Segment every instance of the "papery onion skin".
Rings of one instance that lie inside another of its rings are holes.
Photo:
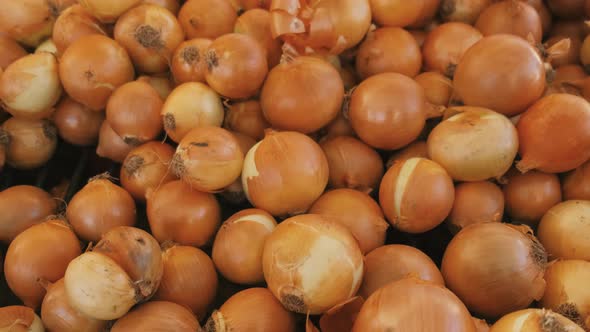
[[[531,229],[525,226],[514,226],[501,223],[491,222],[471,225],[460,231],[451,241],[444,254],[441,270],[447,286],[451,290],[460,298],[470,310],[490,318],[501,316],[514,311],[526,308],[534,300],[538,300],[542,297],[545,287],[543,276],[548,258],[543,247],[534,236]]]
[[[402,280],[390,283],[373,293],[365,302],[355,322],[352,332],[376,331],[385,332],[391,329],[406,331],[475,332],[475,327],[469,312],[463,303],[450,291],[443,286],[413,278],[407,278]]]
[[[565,175],[562,181],[563,200],[590,200],[590,160],[584,164],[576,169],[570,172]]]
[[[68,143],[80,146],[90,146],[95,144],[98,140],[100,129],[105,118],[104,112],[96,112],[91,110],[79,103],[68,97],[64,97],[57,106],[53,116],[53,120],[56,126],[59,136]]]
[[[265,129],[272,127],[265,118],[263,114],[259,100],[247,100],[249,101],[238,102],[229,104],[225,115],[224,126],[231,130],[248,136],[258,141],[265,137]]]
[[[476,28],[485,36],[504,33],[519,36],[525,39],[531,36],[536,43],[540,43],[543,35],[542,24],[540,16],[535,9],[524,1],[505,0],[493,4],[482,11],[475,25]]]
[[[28,307],[22,306],[6,306],[1,308],[0,309],[0,329],[12,332],[43,332],[45,331],[42,320],[36,315],[34,310]]]
[[[257,8],[248,10],[238,17],[234,28],[234,32],[250,35],[260,42],[265,48],[267,56],[267,61],[269,68],[272,68],[278,64],[281,58],[282,52],[281,45],[282,47],[281,41],[273,38],[270,26],[271,16],[269,11],[262,9]]]
[[[503,217],[505,204],[504,195],[499,187],[491,182],[483,181],[481,182],[468,182],[457,185],[455,189],[455,198],[453,208],[447,220],[447,224],[452,232],[456,233],[462,229],[472,224],[488,222],[501,222]]]
[[[587,240],[590,235],[590,202],[582,200],[570,200],[558,204],[550,209],[540,221],[538,229],[538,238],[545,247],[551,258],[574,259],[581,259],[590,261],[590,244]]]
[[[14,117],[3,122],[0,132],[0,139],[6,139],[8,136],[8,142],[6,145],[6,158],[7,164],[17,169],[28,170],[37,168],[48,162],[53,156],[57,147],[57,132],[55,127],[49,120],[27,120]]]
[[[63,54],[70,45],[82,37],[91,34],[98,34],[107,35],[106,29],[100,21],[93,16],[79,4],[75,4],[64,11],[56,20],[53,30],[52,38],[58,51],[58,54]]]
[[[25,1],[7,1],[3,3],[3,9],[0,15],[0,30],[4,32],[9,36],[27,46],[35,47],[45,39],[50,36],[55,18],[59,13],[52,13],[52,9],[49,1],[41,0],[29,0]],[[59,10],[59,8],[54,9]]]
[[[181,305],[172,302],[164,301],[153,301],[141,305],[115,322],[111,329],[112,332],[119,332],[142,331],[149,332],[164,331],[187,332],[192,332],[201,330],[198,320],[193,316],[191,312]]]
[[[0,68],[4,70],[12,63],[17,60],[27,55],[28,53],[23,47],[10,37],[4,35],[0,35],[0,49],[3,49],[2,54],[0,54]]]
[[[172,74],[176,83],[197,82],[205,83],[205,74],[207,69],[207,65],[205,57],[206,51],[211,44],[213,40],[204,38],[195,38],[182,43],[177,47],[172,56],[170,65]]]
[[[482,11],[490,5],[494,0],[441,0],[441,4],[439,12],[442,19],[445,21],[461,22],[469,24],[474,24]]]
[[[289,218],[281,223],[269,237],[265,244],[263,255],[263,266],[264,274],[268,287],[288,310],[300,313],[320,314],[355,295],[362,281],[363,269],[363,263],[362,254],[354,237],[345,227],[336,222],[319,215],[307,214]],[[334,279],[334,275],[340,276]]]
[[[213,39],[232,32],[237,16],[236,12],[228,0],[189,0],[184,3],[178,14],[178,19],[188,39],[199,38],[209,38]]]
[[[540,309],[524,309],[506,315],[499,320],[490,328],[489,332],[548,332],[557,331],[580,332],[585,332],[582,328],[567,318],[550,310]]]
[[[124,13],[141,2],[143,0],[122,0],[124,1],[116,0],[79,0],[79,3],[89,12],[94,16],[104,23],[113,23]]]
[[[98,145],[96,151],[97,155],[101,157],[110,159],[116,162],[122,163],[127,155],[135,146],[128,144],[113,130],[111,126],[107,121],[103,121],[99,131],[99,140]]]
[[[428,153],[427,142],[420,140],[418,140],[403,148],[397,151],[390,156],[386,163],[386,169],[390,168],[397,162],[405,161],[405,160],[413,158],[422,158],[429,159]]]
[[[439,72],[424,72],[415,77],[415,81],[423,88],[428,102],[434,105],[443,106],[448,106],[451,100],[453,90],[452,81]]]

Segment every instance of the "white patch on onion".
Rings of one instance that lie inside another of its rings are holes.
[[[241,174],[242,180],[242,184],[243,190],[248,200],[251,202],[251,198],[249,192],[248,184],[248,180],[259,176],[260,175],[255,162],[255,157],[257,150],[260,145],[261,141],[254,145],[248,152],[245,157],[243,165],[242,176]]]
[[[394,195],[395,199],[394,206],[396,217],[399,218],[401,217],[401,208],[404,194],[407,186],[412,175],[422,158],[413,158],[406,160],[401,168],[396,180],[395,190]]]

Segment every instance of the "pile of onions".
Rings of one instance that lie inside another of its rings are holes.
[[[561,185],[559,179],[555,174],[551,174],[535,171],[531,171],[524,174],[515,171],[508,175],[507,182],[503,187],[504,196],[506,203],[506,212],[511,218],[513,222],[524,223],[534,226],[538,223],[548,210],[562,201]]]
[[[328,162],[320,146],[309,137],[300,133],[287,131],[283,132],[269,131],[265,138],[255,145],[246,155],[242,172],[242,183],[244,191],[248,199],[255,207],[265,210],[275,216],[283,216],[304,213],[324,191],[328,182],[329,172]],[[299,159],[302,163],[293,163]]]
[[[590,200],[590,160],[584,164],[576,169],[566,174],[563,178],[562,182],[563,200]]]
[[[471,225],[460,231],[451,241],[445,252],[441,268],[447,287],[457,295],[470,310],[489,318],[498,317],[517,310],[523,309],[530,305],[532,301],[541,299],[545,288],[545,282],[543,277],[547,260],[547,255],[543,247],[534,236],[531,229],[526,226],[516,226],[492,222]]]
[[[109,99],[106,108],[106,119],[109,123],[112,129],[129,145],[136,146],[156,138],[162,130],[163,122],[160,114],[163,106],[163,102],[159,94],[150,84],[143,81],[133,81],[122,85],[115,90]]]
[[[325,126],[335,119],[341,109],[344,93],[344,87],[341,77],[336,69],[328,62],[316,57],[300,57],[288,58],[271,70],[261,92],[260,101],[264,116],[273,127],[278,129],[298,131],[304,133],[314,132]]]
[[[234,32],[249,35],[251,36],[262,44],[266,51],[267,61],[269,68],[276,66],[280,62],[282,51],[280,40],[273,38],[271,30],[271,17],[270,12],[264,9],[256,8],[248,10],[241,15],[237,20],[234,28]]]
[[[143,304],[115,322],[110,331],[112,332],[141,331],[164,331],[189,332],[200,331],[201,329],[198,321],[187,308],[175,303],[164,301],[155,301]]]
[[[543,61],[534,47],[524,39],[514,35],[500,34],[485,37],[466,51],[456,68],[453,83],[458,95],[466,105],[485,107],[509,116],[516,115],[523,112],[533,103],[542,96],[546,86],[545,71]],[[510,61],[499,63],[498,58],[510,59]],[[510,81],[505,79],[511,77]]]
[[[170,166],[174,152],[174,148],[166,143],[153,141],[144,144],[132,150],[125,159],[121,167],[120,179],[122,187],[126,190],[138,201],[145,201],[147,191],[159,188],[164,184],[176,179],[174,175],[170,170]]]
[[[107,23],[112,23],[116,21],[121,15],[133,7],[142,2],[142,0],[79,0],[79,3],[91,14],[97,18],[102,22]]]
[[[541,17],[535,9],[524,1],[514,0],[505,0],[493,4],[483,10],[476,22],[475,27],[485,36],[497,34],[512,34],[527,39],[531,35],[535,43],[540,43],[542,39],[543,34]]]
[[[210,318],[205,326],[205,331],[215,332],[238,331],[271,331],[296,332],[296,323],[295,316],[284,308],[268,289],[264,288],[250,288],[237,293],[228,299],[218,310],[214,311]]]
[[[53,119],[59,135],[62,139],[71,144],[81,146],[90,146],[97,143],[101,126],[105,118],[105,113],[93,111],[81,104],[68,97],[64,97],[56,107]]]
[[[423,88],[428,102],[434,105],[446,107],[450,103],[453,91],[452,81],[441,73],[437,72],[424,72],[415,77],[415,81]]]
[[[64,280],[63,278],[56,282],[47,286],[47,292],[43,300],[41,308],[41,318],[46,329],[50,331],[73,332],[85,331],[86,332],[103,332],[106,328],[107,322],[84,316],[74,309],[70,304],[65,291]]]
[[[505,201],[503,192],[498,186],[491,182],[485,181],[479,182],[468,182],[457,185],[455,189],[455,198],[453,208],[447,220],[447,224],[452,233],[457,233],[462,229],[472,224],[491,222],[501,222],[504,214]]]
[[[4,69],[8,67],[12,63],[17,60],[27,55],[28,53],[23,47],[10,37],[4,35],[0,35],[0,47],[3,51],[0,55],[0,69]]]
[[[483,37],[481,32],[472,26],[461,22],[450,22],[441,25],[429,32],[426,37],[422,48],[425,66],[429,70],[436,71],[449,77],[453,77],[456,66],[460,61],[466,51]]]
[[[387,161],[386,165],[386,169],[390,168],[397,162],[405,161],[405,160],[413,158],[422,158],[429,159],[427,146],[426,142],[421,140],[417,140],[402,149],[397,151],[390,156]]]
[[[331,219],[345,226],[357,240],[362,253],[365,254],[379,247],[384,245],[388,225],[378,204],[367,194],[357,191],[349,189],[336,189],[325,193],[313,204],[308,213],[322,215],[327,218]]]
[[[171,246],[162,253],[163,266],[164,266],[162,279],[159,287],[154,297],[157,300],[174,302],[190,309],[196,315],[199,320],[204,320],[205,314],[215,298],[217,291],[218,279],[214,264],[206,253],[199,249],[187,246]]]
[[[356,69],[359,76],[365,78],[378,74],[388,72],[393,72],[402,74],[410,77],[414,77],[419,73],[422,66],[422,56],[419,45],[414,37],[407,31],[403,29],[394,27],[387,27],[377,29],[368,33],[366,38],[359,47],[356,59]]]
[[[0,130],[0,141],[6,145],[6,160],[9,165],[17,169],[35,169],[45,164],[54,155],[57,145],[57,134],[55,126],[50,122],[46,120],[27,120],[14,117],[4,121]]]
[[[39,308],[46,292],[40,281],[55,282],[62,278],[70,261],[81,254],[80,244],[74,232],[63,222],[59,220],[50,220],[30,227],[18,235],[11,243],[7,250],[4,264],[6,280],[12,292],[22,300],[25,305],[34,309]]]
[[[410,78],[398,73],[383,73],[371,77],[363,81],[353,92],[350,100],[348,117],[354,130],[363,141],[373,147],[381,149],[390,150],[402,148],[417,139],[425,125],[427,110],[426,98],[422,87]]]
[[[170,69],[176,83],[197,82],[205,82],[205,75],[207,68],[205,57],[206,51],[212,42],[212,39],[200,38],[196,38],[184,42],[179,45],[174,52],[171,58]]]
[[[93,110],[99,111],[105,108],[108,100],[115,89],[125,83],[134,80],[134,67],[125,49],[112,39],[99,34],[81,36],[65,50],[60,59],[59,76],[65,90],[70,97]]]
[[[58,72],[58,64],[57,59],[53,54],[42,52],[42,53],[27,55],[17,60],[8,66],[0,77],[0,98],[7,111],[14,116],[23,118],[38,119],[48,117],[54,111],[53,107],[58,101],[62,93],[62,89]]]
[[[213,39],[232,32],[237,18],[237,12],[231,4],[230,0],[191,0],[185,2],[178,14],[178,19],[188,39],[201,38],[208,38]]]
[[[540,309],[526,309],[513,312],[503,317],[494,324],[488,332],[550,332],[557,331],[580,332],[585,332],[582,328],[567,318],[550,310]]]
[[[94,177],[79,191],[75,194],[67,207],[66,216],[69,222],[78,236],[83,240],[95,242],[99,241],[102,235],[112,229],[118,226],[132,226],[136,221],[136,210],[135,203],[131,195],[127,191],[111,182],[110,178],[108,174],[103,174]]]
[[[56,20],[53,30],[52,39],[56,47],[59,54],[63,54],[66,49],[73,43],[82,37],[93,34],[98,34],[107,35],[106,29],[99,20],[94,17],[79,4],[75,4],[64,11]]]
[[[518,151],[518,134],[515,127],[507,117],[493,111],[476,107],[464,107],[461,113],[455,115],[442,122],[433,129],[428,138],[428,153],[431,159],[445,168],[454,180],[463,181],[481,181],[493,178],[499,178],[510,169]]]
[[[224,111],[220,96],[212,89],[203,83],[195,82],[190,82],[179,85],[170,93],[163,106],[161,112],[164,128],[167,134],[174,142],[179,143],[189,131],[197,127],[206,126],[221,126],[224,118]]]
[[[320,215],[304,214],[287,219],[280,224],[268,238],[265,244],[263,255],[263,264],[264,276],[269,288],[275,296],[288,310],[300,313],[315,314],[320,314],[354,296],[361,285],[363,273],[363,257],[356,240],[346,228],[338,223]]]
[[[384,26],[401,27],[405,27],[409,26],[416,27],[424,25],[434,17],[438,9],[440,1],[438,0],[423,0],[407,2],[380,0],[370,0],[371,10],[374,21],[380,25]]]
[[[22,306],[8,306],[0,308],[0,329],[4,330],[13,331],[41,332],[45,332],[44,326],[40,318],[36,314],[34,310],[28,307]]]
[[[161,243],[172,241],[181,245],[202,247],[210,243],[213,239],[221,221],[221,212],[219,204],[213,194],[205,193],[192,189],[190,185],[179,180],[175,180],[164,184],[154,190],[147,190],[147,216],[153,236]]]
[[[429,331],[452,332],[471,332],[475,331],[474,323],[469,312],[463,303],[450,291],[441,285],[420,280],[416,278],[407,278],[402,280],[390,283],[373,293],[365,302],[354,324],[352,332],[377,331],[386,331],[390,329],[402,331]]]
[[[249,136],[256,140],[261,140],[265,134],[265,130],[271,126],[264,117],[261,106],[259,101],[255,100],[249,100],[241,102],[231,103],[227,105],[227,110],[225,115],[224,126],[233,131]]]
[[[539,239],[549,254],[553,258],[590,260],[590,242],[587,240],[590,235],[590,202],[582,200],[571,200],[559,204],[550,209],[541,220],[538,229],[538,235]]]
[[[534,169],[550,173],[558,173],[572,170],[580,166],[590,159],[590,105],[587,101],[580,97],[568,94],[554,94],[543,98],[538,101],[523,114],[517,125],[519,140],[519,150],[522,160],[517,163],[517,167],[520,171],[524,172]]]
[[[437,285],[444,286],[444,281],[441,273],[436,265],[426,254],[415,248],[404,245],[384,245],[372,251],[365,256],[365,272],[362,284],[359,290],[359,295],[366,299],[381,288],[392,282],[400,280],[409,277],[414,277]]]
[[[57,201],[53,199],[48,193],[39,188],[27,185],[17,185],[6,189],[0,192],[0,210],[4,212],[0,216],[0,241],[9,243],[19,234],[26,229],[33,225],[41,222],[47,217],[54,214],[57,208]],[[20,209],[14,209],[16,205]]]
[[[274,218],[268,213],[263,210],[257,209],[245,209],[231,216],[228,220],[223,223],[216,236],[213,245],[212,254],[212,258],[218,271],[228,280],[234,283],[241,284],[255,284],[264,282],[264,278],[262,264],[262,257],[265,241],[275,228],[277,224]]]
[[[440,10],[439,10],[441,18],[445,21],[460,22],[468,24],[474,24],[483,10],[493,3],[493,0],[441,0]]]
[[[117,42],[126,49],[138,70],[145,73],[160,73],[168,70],[168,65],[174,51],[185,39],[185,35],[181,27],[174,14],[165,8],[157,5],[149,4],[143,4],[129,10],[117,20],[114,31],[114,37]]]
[[[455,194],[453,181],[447,172],[438,164],[430,160],[422,158],[412,158],[394,164],[385,174],[382,180],[379,193],[379,201],[386,217],[394,227],[404,232],[413,233],[421,233],[431,230],[443,222],[452,210]]]
[[[98,156],[110,159],[116,162],[122,163],[129,152],[134,148],[132,145],[128,144],[113,130],[111,126],[107,121],[103,121],[99,131],[99,139],[97,148],[96,152]]]

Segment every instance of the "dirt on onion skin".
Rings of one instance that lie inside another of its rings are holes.
[[[43,132],[46,137],[47,138],[51,140],[57,139],[57,128],[48,120],[44,120],[43,125]]]
[[[577,307],[574,303],[563,303],[554,311],[559,314],[560,314],[569,319],[581,327],[587,332],[589,327],[585,326],[586,325],[583,318],[580,313]]]
[[[302,297],[292,294],[284,294],[281,299],[281,301],[285,307],[286,308],[291,311],[295,312],[304,313],[307,311],[307,307]]]
[[[566,329],[557,319],[557,318],[552,315],[550,315],[544,314],[540,319],[540,327],[543,332],[566,332],[570,329]]]
[[[176,126],[175,119],[174,115],[170,113],[166,113],[164,116],[163,121],[164,129],[167,131],[172,131],[176,129]]]
[[[137,27],[137,28],[134,34],[134,39],[141,45],[146,48],[158,50],[164,48],[164,43],[161,36],[161,32],[149,25],[141,25]]]
[[[208,71],[211,71],[218,66],[219,66],[219,59],[215,51],[213,50],[208,50],[205,55],[206,64],[207,64]]]
[[[193,46],[189,46],[184,48],[181,52],[180,56],[181,58],[186,64],[191,65],[198,63],[201,59],[201,55],[199,49]]]
[[[170,169],[173,174],[179,178],[182,179],[186,171],[186,169],[183,163],[182,157],[177,153],[175,153],[170,164]]]
[[[145,162],[144,158],[138,155],[133,155],[128,158],[127,162],[124,163],[123,168],[126,173],[129,177],[132,177],[136,175],[140,169],[144,166],[144,162]]]

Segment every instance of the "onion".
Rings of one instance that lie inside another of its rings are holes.
[[[566,65],[571,64],[578,64],[580,61],[580,57],[582,45],[582,39],[578,38],[566,37],[560,36],[552,37],[546,41],[543,47],[548,49],[562,41],[566,38],[568,38],[570,44],[568,49],[563,51],[563,54],[560,54],[550,61],[551,65],[556,68]]]
[[[128,144],[118,135],[114,131],[111,126],[107,121],[103,121],[99,133],[99,140],[96,152],[98,156],[110,159],[116,162],[122,163],[127,155],[134,147]]]
[[[364,142],[373,147],[381,149],[392,150],[402,148],[417,139],[425,125],[427,106],[426,98],[423,89],[413,80],[403,75],[395,73],[385,73],[373,76],[362,82],[353,92],[350,101],[348,117],[354,130]]]
[[[494,324],[488,332],[547,332],[560,331],[583,332],[584,330],[570,320],[563,316],[549,310],[541,309],[526,309],[524,310],[516,311],[503,317]]]
[[[425,72],[415,77],[415,81],[423,88],[428,102],[434,105],[441,106],[445,106],[449,105],[453,91],[452,81],[439,72]]]
[[[147,190],[147,216],[153,236],[161,243],[172,241],[181,245],[203,247],[211,242],[221,222],[221,212],[220,207],[214,195],[193,190],[189,185],[181,181],[171,181],[154,190]]]
[[[441,0],[441,4],[439,12],[441,17],[444,21],[448,21],[461,22],[469,24],[474,24],[483,10],[493,3],[493,0]]]
[[[164,272],[160,286],[155,296],[155,300],[170,301],[185,306],[195,313],[199,320],[203,320],[208,308],[212,303],[216,296],[218,282],[216,270],[214,265],[209,256],[199,249],[187,246],[173,246],[163,252],[162,257],[164,264]]]
[[[143,75],[136,80],[145,82],[151,85],[158,93],[164,102],[170,94],[174,87],[174,86],[167,74],[162,75],[150,76]]]
[[[181,84],[174,89],[166,100],[161,111],[164,127],[168,136],[175,142],[179,143],[189,131],[194,128],[204,126],[221,126],[224,116],[224,112],[220,97],[215,91],[204,84],[195,82]]]
[[[517,115],[525,110],[541,96],[545,88],[545,68],[542,60],[537,52],[525,39],[511,35],[502,34],[485,37],[471,47],[463,56],[456,69],[453,83],[457,93],[466,105],[485,107],[509,116]],[[510,61],[499,62],[498,59],[509,57]],[[505,79],[510,76],[510,80]]]
[[[104,112],[96,112],[91,110],[79,103],[68,97],[64,97],[57,106],[53,118],[59,136],[67,142],[74,145],[83,146],[87,146],[94,145],[98,140],[100,129],[105,117]]]
[[[239,205],[247,202],[247,198],[244,192],[241,180],[241,176],[231,184],[225,188],[221,195],[225,199],[230,203],[235,205]],[[236,132],[232,132],[232,133],[238,141],[241,150],[244,155],[256,144],[256,140],[250,137]]]
[[[356,69],[358,73],[363,79],[380,73],[393,72],[402,74],[411,77],[416,76],[420,71],[422,64],[422,56],[419,45],[410,33],[403,29],[392,27],[378,29],[369,33],[359,48],[356,60]],[[411,3],[417,3],[421,1],[415,1]]]
[[[41,53],[43,52],[50,53],[56,56],[58,55],[58,52],[55,44],[51,38],[49,38],[43,42],[36,48],[34,53]]]
[[[554,173],[570,171],[580,166],[590,158],[590,105],[587,101],[580,97],[567,94],[556,94],[544,97],[527,110],[520,119],[517,126],[520,144],[519,152],[523,159],[517,163],[517,168],[522,172],[537,169],[544,172]],[[548,133],[558,133],[560,134],[551,136],[551,140],[546,138]]]
[[[0,55],[0,68],[4,70],[12,63],[17,60],[27,55],[28,53],[24,48],[11,38],[0,33],[0,49],[2,49],[2,53]]]
[[[291,313],[287,311],[268,289],[264,288],[250,288],[237,293],[231,297],[217,310],[213,312],[204,329],[209,332],[244,331],[272,331],[295,332],[296,328],[295,316]]]
[[[590,200],[590,160],[584,164],[576,169],[566,174],[563,179],[562,184],[563,200]]]
[[[273,127],[279,129],[297,131],[307,134],[316,131],[325,126],[335,119],[341,108],[344,95],[344,88],[342,80],[337,70],[326,61],[313,57],[297,57],[288,59],[271,70],[263,87],[260,100],[264,116]]]
[[[386,164],[386,169],[390,168],[397,162],[405,161],[405,160],[413,158],[422,158],[429,159],[427,147],[427,142],[418,140],[412,143],[404,148],[398,151],[391,155]]]
[[[360,287],[363,273],[363,263],[362,254],[355,239],[347,229],[336,222],[319,215],[307,214],[289,218],[281,223],[268,238],[265,244],[263,255],[263,267],[265,279],[269,288],[288,310],[300,313],[320,314],[354,296]]]
[[[382,26],[403,27],[414,25],[427,21],[433,17],[438,7],[439,0],[434,1],[430,0],[423,0],[408,2],[402,1],[370,0],[371,10],[373,16],[373,20],[378,24]],[[430,9],[434,6],[434,10]]]
[[[408,31],[416,40],[419,46],[422,48],[426,37],[428,33],[424,30],[408,30]]]
[[[585,79],[588,76],[582,66],[574,64],[565,64],[556,69],[555,70],[555,76],[551,84],[548,85],[546,90],[544,96],[557,93],[567,93],[585,96],[586,88]]]
[[[0,31],[4,32],[10,37],[18,41],[27,46],[34,47],[38,45],[51,34],[55,19],[60,13],[63,8],[54,1],[38,0],[28,0],[24,1],[7,1],[3,3],[3,8],[0,14]],[[71,1],[66,1],[65,6],[72,5]]]
[[[266,51],[267,61],[269,68],[276,66],[280,61],[282,53],[281,44],[280,40],[273,38],[271,30],[271,17],[270,12],[264,9],[255,8],[248,10],[241,15],[237,20],[234,28],[234,32],[248,35],[254,38],[263,46]]]
[[[585,0],[547,0],[548,5],[553,14],[561,18],[577,18],[583,15],[585,6]]]
[[[475,331],[474,323],[465,305],[450,291],[443,286],[413,278],[408,278],[390,283],[373,293],[365,302],[356,320],[352,332],[375,331],[385,331],[392,329],[402,331],[429,331],[452,332]]]
[[[504,196],[500,188],[493,183],[485,181],[480,182],[472,182],[462,183],[456,186],[455,191],[455,198],[453,208],[447,220],[447,225],[452,233],[457,233],[462,229],[472,224],[491,222],[501,222],[504,212],[505,201]]]
[[[349,136],[353,137],[356,136],[348,119],[344,116],[343,112],[339,112],[336,118],[329,124],[323,128],[322,133],[325,134],[321,137],[320,142],[336,137],[341,136]]]
[[[538,300],[542,297],[545,287],[545,282],[543,278],[547,256],[543,247],[534,236],[532,230],[526,226],[513,226],[501,223],[492,222],[471,225],[460,231],[451,241],[444,254],[441,270],[447,286],[452,291],[461,299],[470,310],[489,318],[498,317],[517,310],[523,309],[530,305],[533,300]]]
[[[527,39],[530,35],[536,43],[540,43],[542,39],[543,34],[541,17],[535,9],[530,5],[523,1],[515,0],[505,0],[493,4],[482,11],[475,25],[476,28],[485,36],[497,34],[512,34]]]
[[[180,8],[179,0],[143,0],[142,3],[147,4],[154,4],[165,8],[169,10],[172,14],[177,15]]]
[[[548,210],[562,201],[561,185],[559,179],[556,175],[535,171],[531,171],[524,174],[515,171],[507,177],[507,183],[503,187],[504,196],[506,201],[506,212],[511,218],[513,222],[525,223],[535,227]]]
[[[80,5],[79,4],[75,4],[64,11],[57,19],[54,26],[52,37],[59,54],[63,54],[70,45],[82,37],[93,34],[98,34],[107,35],[106,29],[100,21],[93,16]]]
[[[556,205],[549,210],[541,220],[538,229],[538,235],[539,239],[549,254],[553,258],[590,260],[590,244],[587,240],[590,235],[590,202],[582,200],[570,200]]]
[[[164,301],[156,301],[143,304],[121,318],[113,325],[110,331],[113,332],[139,331],[150,332],[163,331],[192,332],[201,330],[198,320],[184,307],[175,303]]]
[[[249,10],[254,8],[258,8],[269,9],[271,5],[272,0],[231,0],[234,2],[234,6],[239,10]]]
[[[262,257],[264,244],[269,235],[273,232],[277,224],[274,218],[268,213],[263,210],[255,209],[246,209],[235,214],[225,221],[217,233],[213,245],[212,258],[218,271],[228,280],[234,283],[241,284],[255,284],[264,282],[264,278],[262,264]]]
[[[249,100],[247,101],[232,103],[227,105],[227,111],[225,115],[225,127],[231,130],[248,136],[258,140],[264,138],[265,130],[271,126],[264,117],[261,106],[259,101],[255,100]]]
[[[33,119],[39,119],[47,117],[53,113],[53,107],[58,101],[61,95],[62,90],[58,70],[58,63],[56,57],[51,53],[41,53],[28,55],[17,60],[8,66],[0,78],[0,98],[7,111],[14,116]]]
[[[516,156],[518,147],[518,135],[514,126],[507,117],[490,110],[474,107],[462,108],[462,113],[452,116],[435,127],[428,137],[428,153],[432,160],[438,163],[446,169],[454,180],[465,181],[481,181],[492,178],[499,178],[510,168]],[[495,142],[491,146],[489,142]]]
[[[124,13],[141,2],[143,0],[78,0],[81,5],[90,13],[97,18],[102,22],[107,23],[113,23]]]
[[[323,332],[328,332],[347,331],[351,331],[355,321],[364,303],[364,299],[358,296],[356,296],[330,309],[323,314],[320,319],[320,326]]]
[[[444,281],[441,273],[436,265],[426,254],[415,248],[404,245],[384,245],[372,251],[365,256],[365,272],[362,284],[359,290],[359,295],[367,299],[375,292],[393,282],[407,278],[412,277],[427,281],[437,285],[444,286]]]
[[[0,192],[0,210],[3,211],[0,215],[0,241],[9,243],[20,233],[33,225],[41,222],[47,217],[54,214],[57,208],[57,201],[53,200],[51,196],[43,190],[29,185],[18,185],[8,188]],[[14,209],[16,205],[20,209]]]
[[[73,332],[101,332],[105,330],[107,325],[106,321],[97,320],[84,316],[71,307],[65,291],[64,281],[63,278],[47,287],[47,292],[43,300],[41,311],[41,316],[44,326],[50,331]]]
[[[471,25],[459,22],[450,22],[441,25],[429,32],[424,41],[423,52],[425,67],[429,70],[436,71],[449,77],[453,77],[456,66],[460,61],[467,50],[481,39],[483,38],[482,33]]]
[[[206,51],[211,44],[213,40],[202,38],[195,38],[182,43],[177,47],[172,56],[170,68],[175,81],[176,83],[197,82],[205,82],[205,74],[207,69],[207,65],[205,57]]]
[[[4,122],[0,131],[0,141],[5,142],[6,146],[6,159],[8,164],[17,169],[21,169],[25,170],[38,168],[51,159],[55,152],[57,144],[57,134],[55,126],[47,120],[26,120],[13,117]]]
[[[133,80],[134,70],[130,59],[124,48],[111,39],[101,35],[96,34],[81,37],[70,45],[60,58],[60,69],[59,74],[66,92],[75,100],[96,111],[104,109],[109,98],[116,88]]]
[[[173,51],[184,41],[185,37],[183,30],[176,18],[170,11],[160,6],[149,4],[142,4],[128,11],[117,20],[114,32],[114,37],[117,42],[126,49],[138,70],[145,73],[160,73],[168,70],[168,65],[172,56]]]
[[[131,195],[122,188],[114,184],[110,181],[108,172],[94,177],[79,191],[75,194],[67,207],[66,216],[77,235],[83,240],[88,241],[97,242],[103,234],[118,226],[132,226],[136,221],[136,212],[135,203]]]
[[[394,227],[404,232],[413,233],[422,233],[430,230],[441,224],[451,211],[454,199],[454,188],[452,180],[446,171],[435,162],[422,158],[412,158],[395,164],[385,173],[382,180],[379,193],[379,201],[386,217]]]
[[[229,33],[233,31],[234,25],[238,15],[228,0],[189,0],[184,3],[178,14],[178,19],[186,35],[189,39],[198,38],[209,38],[213,39]]]
[[[283,216],[304,213],[323,192],[328,182],[329,170],[327,160],[319,145],[307,136],[296,132],[276,132],[270,131],[265,138],[254,146],[246,155],[242,172],[242,182],[245,193],[248,199],[255,207],[265,210],[275,216]]]
[[[162,130],[163,123],[160,114],[163,107],[163,102],[158,93],[150,84],[142,81],[134,81],[124,84],[117,88],[109,99],[106,108],[106,119],[109,123],[112,129],[129,145],[135,146],[157,138]]]
[[[23,306],[8,306],[0,308],[0,329],[12,332],[19,332],[23,331],[30,332],[44,332],[45,330],[42,322],[33,309]]]

